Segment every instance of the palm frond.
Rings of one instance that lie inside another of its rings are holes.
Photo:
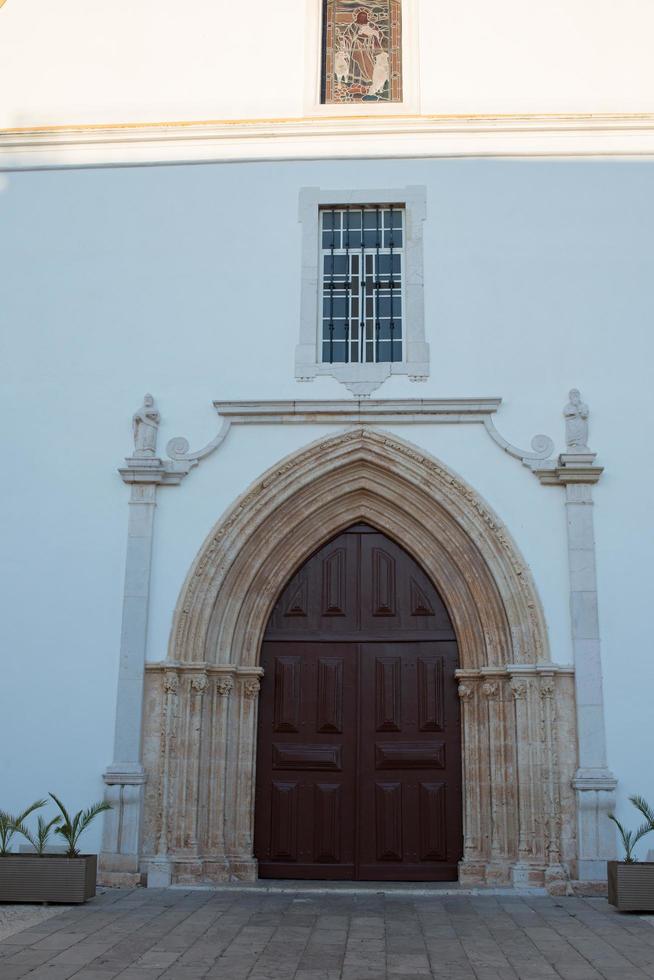
[[[22,823],[16,823],[13,829],[26,839],[36,851],[38,851],[37,840],[28,828],[26,824]]]
[[[15,817],[15,823],[22,824],[29,815],[36,810],[46,806],[47,802],[46,800],[37,800]]]
[[[13,821],[9,813],[0,809],[0,854],[5,854],[8,841],[10,837]]]
[[[79,832],[81,833],[91,822],[95,817],[101,813],[111,809],[111,804],[105,801],[99,801],[91,806],[81,814],[80,827]]]
[[[608,818],[616,825],[620,834],[625,852],[625,863],[634,863],[632,852],[635,843],[632,832],[631,830],[627,830],[614,814],[608,814]]]
[[[39,815],[38,819],[35,849],[40,856],[45,852],[51,831],[58,825],[62,817],[58,814],[47,823],[43,817]],[[35,843],[30,839],[32,843]]]
[[[639,810],[647,822],[651,830],[654,830],[654,809],[646,802],[644,798],[638,795],[634,795],[629,798],[630,802]]]
[[[59,808],[64,822],[70,825],[70,817],[66,809],[61,801],[57,798],[55,794],[49,792],[49,795],[54,801]]]
[[[60,810],[63,818],[61,825],[55,827],[55,832],[64,838],[68,845],[68,856],[75,857],[79,855],[78,843],[81,835],[95,817],[103,811],[111,809],[111,805],[105,801],[100,801],[94,804],[86,810],[77,812],[72,818],[59,799],[52,792],[50,795],[56,803]]]
[[[654,827],[648,823],[643,823],[634,833],[634,844],[647,834],[654,831]]]
[[[10,845],[15,833],[20,833],[28,839],[32,843],[29,833],[25,833],[26,829],[24,821],[33,811],[46,805],[46,800],[37,800],[16,816],[13,815],[4,810],[0,810],[0,855],[6,855],[10,853]]]

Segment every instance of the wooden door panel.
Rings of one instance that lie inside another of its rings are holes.
[[[272,750],[272,770],[331,771],[342,772],[342,751],[340,745],[309,744],[289,744],[273,743]]]
[[[333,636],[355,632],[359,629],[359,585],[359,545],[357,536],[345,533],[322,547],[296,574],[285,588],[272,613],[267,628],[267,637],[294,638],[302,639],[321,638],[328,639]]]
[[[380,547],[372,547],[370,554],[371,566],[372,601],[370,610],[372,617],[395,617],[397,613],[396,576],[396,561],[395,556],[385,549]]]
[[[419,728],[420,732],[442,732],[444,728],[444,700],[443,657],[419,657],[417,663],[418,706]]]
[[[447,813],[446,784],[442,782],[420,782],[419,787],[420,860],[422,861],[447,861]]]
[[[319,549],[285,587],[270,618],[262,652],[263,679],[260,702],[254,847],[261,877],[384,880],[455,880],[462,849],[459,704],[454,673],[458,663],[454,630],[442,600],[422,569],[394,542],[368,526],[358,524]]]
[[[409,637],[416,632],[442,633],[444,638],[455,639],[449,615],[443,603],[431,582],[415,561],[400,547],[381,533],[372,533],[360,536],[361,629],[372,636],[391,629],[396,633],[401,632]]]
[[[297,833],[298,815],[298,781],[284,782],[277,780],[272,780],[271,807],[271,830],[270,853],[275,860],[297,861],[298,849]]]
[[[375,770],[382,770],[391,769],[395,770],[416,769],[445,769],[445,743],[433,740],[427,742],[375,742]]]
[[[313,859],[315,863],[323,863],[338,864],[341,859],[341,841],[342,837],[341,826],[341,806],[343,791],[343,787],[335,783],[316,783],[314,787],[314,822],[315,830]]]
[[[461,848],[459,709],[454,672],[457,664],[455,643],[402,643],[361,643],[360,650],[359,755],[359,822],[358,877],[375,880],[456,880]],[[395,728],[379,731],[379,704],[384,692],[380,680],[388,676],[388,665],[400,661],[400,677],[394,672]],[[375,699],[368,695],[375,690]]]
[[[265,642],[262,653],[263,676],[260,705],[255,822],[255,847],[260,877],[317,878],[354,878],[356,742],[351,733],[356,730],[357,645]]]
[[[343,658],[319,657],[318,664],[317,722],[317,732],[343,734]]]
[[[402,833],[403,826],[402,811],[402,784],[399,780],[395,782],[376,782],[374,786],[375,840],[376,861],[383,861],[402,862],[403,856]]]
[[[376,713],[376,732],[401,732],[401,657],[395,657],[377,657],[375,664],[374,693]]]
[[[292,733],[298,733],[299,727],[300,684],[302,658],[298,656],[282,656],[275,659],[274,698],[274,708],[273,731],[277,733],[285,732]]]

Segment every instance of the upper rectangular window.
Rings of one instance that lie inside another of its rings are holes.
[[[323,207],[320,211],[321,271],[321,347],[322,361],[329,364],[346,363],[359,364],[398,363],[403,361],[403,265],[405,226],[405,213],[403,205],[353,207]]]
[[[375,103],[399,103],[403,101],[402,82],[402,37],[401,0],[323,0],[322,85],[322,103],[328,104]]]
[[[419,185],[390,188],[303,188],[300,193],[299,218],[302,225],[302,280],[299,342],[296,348],[295,377],[305,383],[320,376],[336,378],[358,397],[370,396],[391,375],[406,375],[412,382],[424,381],[429,375],[429,347],[425,338],[423,252],[423,227],[427,212],[426,188]]]

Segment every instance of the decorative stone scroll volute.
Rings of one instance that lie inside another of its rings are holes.
[[[384,529],[418,559],[448,605],[457,635],[462,665],[458,674],[463,736],[465,847],[459,875],[464,882],[537,883],[566,874],[560,865],[574,861],[574,806],[569,787],[576,764],[571,670],[551,664],[541,608],[528,570],[503,523],[464,481],[414,446],[385,433],[360,428],[317,443],[281,462],[254,484],[210,534],[187,577],[175,614],[167,662],[147,665],[143,754],[147,775],[143,867],[152,883],[256,878],[252,839],[260,646],[273,603],[295,569],[317,548],[345,527],[360,520]]]

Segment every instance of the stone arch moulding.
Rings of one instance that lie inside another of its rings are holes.
[[[416,447],[382,431],[357,428],[317,442],[285,458],[249,488],[211,531],[186,578],[175,613],[166,662],[147,665],[143,754],[147,773],[142,867],[152,883],[256,879],[257,870],[252,848],[259,650],[270,611],[287,580],[311,553],[348,525],[362,519],[390,535],[420,562],[446,602],[457,634],[461,660],[458,674],[462,713],[464,808],[464,853],[459,876],[464,883],[560,884],[575,861],[575,805],[571,782],[576,767],[573,669],[552,664],[542,609],[528,569],[501,520],[461,478]]]

